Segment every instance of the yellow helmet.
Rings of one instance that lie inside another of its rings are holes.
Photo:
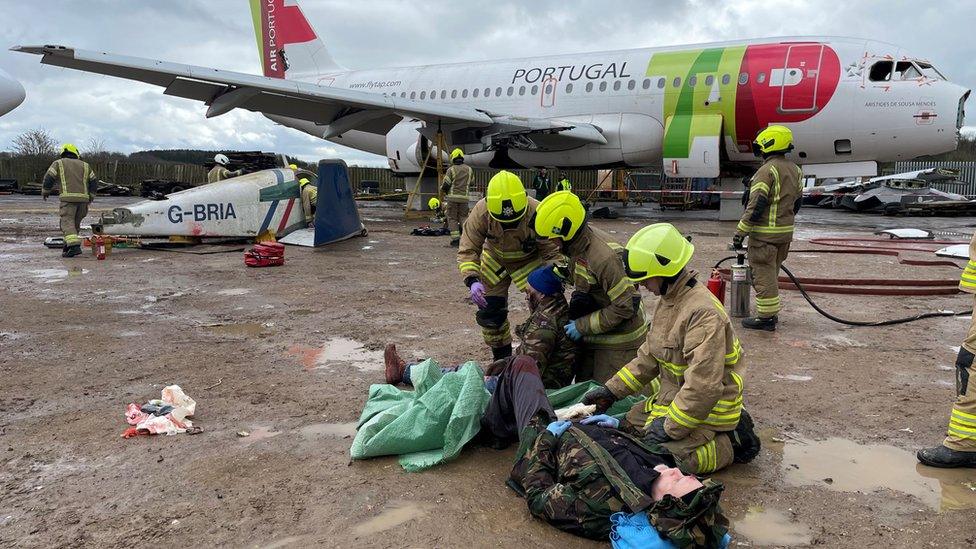
[[[584,223],[586,213],[581,201],[572,191],[558,191],[546,197],[537,208],[535,218],[535,230],[539,236],[547,238],[558,238],[568,241],[574,238]]]
[[[629,239],[625,248],[624,257],[625,268],[627,275],[632,281],[637,282],[653,277],[668,277],[676,275],[690,260],[695,248],[671,223],[656,223],[642,228]]]
[[[293,163],[291,165],[290,163],[288,167],[293,170],[297,170],[299,169],[297,165]]]
[[[301,188],[302,188],[310,183],[309,179],[305,178],[303,178],[299,180],[300,189]]]
[[[62,145],[62,154],[66,152],[72,153],[76,156],[80,156],[78,148],[74,145],[70,143],[66,143]]]
[[[453,162],[453,160],[459,157],[463,159],[464,155],[463,151],[459,148],[454,148],[450,154],[450,158]]]
[[[753,143],[753,150],[756,156],[780,152],[785,153],[793,149],[793,139],[791,130],[785,126],[779,125],[771,125],[759,132]]]
[[[437,197],[432,197],[428,202],[428,206],[430,210],[437,210],[440,206],[440,201]]]
[[[522,218],[526,212],[528,201],[524,187],[519,177],[511,172],[503,170],[492,177],[488,184],[486,194],[486,203],[489,214],[493,219],[502,222],[513,222]]]

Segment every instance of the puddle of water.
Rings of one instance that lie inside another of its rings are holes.
[[[783,448],[783,466],[787,482],[795,486],[815,485],[834,491],[869,493],[883,488],[914,496],[933,510],[968,509],[976,508],[976,470],[936,469],[920,465],[914,453],[893,446],[865,444],[838,438],[830,438],[822,441],[787,441]]]
[[[228,289],[223,289],[216,292],[217,295],[226,296],[238,296],[245,295],[251,292],[251,289],[243,288],[232,288]]]
[[[373,249],[373,246],[364,246],[360,249],[365,250],[369,250]]]
[[[258,546],[262,549],[279,549],[297,544],[303,541],[303,538],[299,536],[289,536],[273,542],[263,546]]]
[[[811,347],[818,349],[830,349],[838,347],[848,347],[857,348],[866,346],[862,343],[844,336],[835,334],[821,337],[819,340],[811,342]]]
[[[230,324],[206,326],[208,330],[216,334],[223,335],[251,337],[259,337],[265,333],[265,325],[258,323],[239,323],[237,324]]]
[[[37,278],[41,279],[46,283],[56,282],[71,276],[87,274],[89,270],[75,267],[71,269],[38,269],[29,271],[33,278]]]
[[[118,334],[120,338],[121,337],[137,337],[145,335],[145,333],[144,332],[136,331],[123,331]]]
[[[350,422],[348,423],[320,423],[303,426],[299,429],[299,433],[303,436],[310,437],[324,436],[338,438],[352,437],[356,435],[357,429],[357,422]]]
[[[393,502],[390,507],[374,517],[359,524],[352,529],[353,533],[358,536],[373,534],[389,530],[408,522],[424,516],[428,513],[428,509],[425,505],[415,502],[404,501],[404,502]]]
[[[343,338],[333,338],[328,340],[316,359],[317,365],[312,369],[329,368],[339,365],[350,365],[362,371],[380,371],[384,369],[383,351],[373,351],[365,349],[362,343],[351,339]]]
[[[272,438],[281,434],[281,431],[275,431],[268,427],[260,426],[256,426],[247,430],[249,434],[245,437],[239,437],[243,442],[252,443],[267,439]]]
[[[780,379],[791,381],[808,381],[812,380],[812,376],[802,375],[798,375],[790,374],[784,375],[774,374],[774,377]]]
[[[808,545],[811,541],[811,530],[806,524],[791,521],[785,513],[775,510],[767,510],[757,507],[751,507],[743,518],[734,521],[734,531],[748,538],[756,545],[766,545],[785,546]]]

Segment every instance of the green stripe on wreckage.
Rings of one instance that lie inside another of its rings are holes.
[[[694,137],[718,135],[713,123],[706,122],[704,118],[698,124],[694,115],[719,114],[723,119],[725,136],[733,136],[735,129],[735,104],[738,76],[745,53],[746,46],[658,53],[652,56],[646,72],[647,77],[665,78],[665,93],[662,114],[664,122],[672,118],[664,139],[663,158],[688,158]],[[718,86],[718,100],[710,100],[713,89]],[[676,77],[682,78],[680,88],[673,88],[673,82]],[[713,86],[704,85],[708,75],[714,76]],[[689,80],[692,75],[696,76],[696,85],[692,87]],[[729,83],[723,83],[721,77],[729,74]]]

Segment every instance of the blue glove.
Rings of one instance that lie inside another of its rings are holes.
[[[569,338],[574,341],[580,341],[583,337],[577,328],[575,322],[571,322],[564,326],[564,330]]]
[[[570,421],[561,420],[557,420],[549,424],[546,429],[556,437],[560,437],[571,425]]]
[[[592,416],[581,421],[581,423],[585,425],[596,424],[601,427],[617,429],[619,425],[619,420],[611,416],[604,414],[600,414]]]

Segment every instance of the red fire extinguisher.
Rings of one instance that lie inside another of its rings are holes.
[[[725,289],[726,285],[725,281],[722,277],[720,271],[717,269],[713,269],[712,273],[707,282],[707,287],[716,297],[724,306]]]
[[[105,240],[103,236],[100,235],[95,238],[96,256],[98,260],[104,260],[106,257],[106,253]]]

